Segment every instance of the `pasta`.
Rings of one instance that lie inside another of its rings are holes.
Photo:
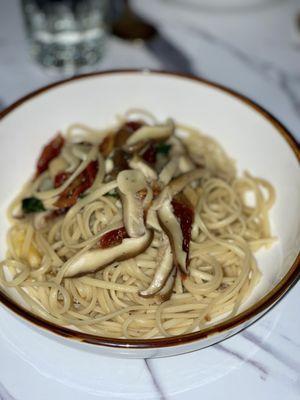
[[[161,124],[149,113],[133,110],[118,118],[116,125],[104,130],[95,130],[81,124],[71,125],[64,136],[59,134],[44,147],[38,160],[36,173],[9,207],[8,216],[11,226],[8,235],[8,249],[6,259],[0,263],[0,283],[17,291],[35,314],[51,322],[88,333],[109,337],[144,339],[173,336],[200,330],[219,319],[233,316],[260,280],[260,273],[253,253],[264,247],[269,248],[274,241],[270,231],[269,212],[275,200],[275,191],[270,183],[247,172],[242,176],[237,175],[235,164],[213,138],[204,135],[195,129],[176,123],[171,119]]]

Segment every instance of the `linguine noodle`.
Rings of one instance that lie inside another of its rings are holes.
[[[62,146],[55,156],[40,158],[37,172],[9,207],[8,216],[11,226],[8,235],[7,257],[0,265],[0,281],[3,286],[15,288],[34,313],[49,321],[85,332],[107,337],[145,339],[178,335],[203,329],[217,319],[233,316],[258,283],[261,275],[253,253],[264,247],[269,248],[274,241],[270,231],[269,212],[275,200],[275,193],[271,184],[246,172],[241,176],[237,175],[235,165],[216,141],[194,129],[170,121],[160,125],[148,112],[144,117],[139,109],[120,117],[117,125],[105,130],[98,130],[79,124],[69,127]],[[142,180],[133,184],[142,186],[132,194],[121,179],[126,174]],[[169,219],[163,215],[175,214],[174,227],[182,226],[175,241],[175,230],[168,230]],[[186,215],[176,214],[176,203],[193,216],[189,227]],[[116,145],[122,129],[128,133],[123,143]],[[156,154],[155,162],[148,157],[150,147]],[[112,232],[117,233],[112,245],[107,242]],[[114,257],[121,245],[125,249],[119,257]],[[145,124],[140,118],[150,119],[150,124]],[[140,131],[146,127],[146,140]],[[123,158],[120,163],[115,154],[120,154]],[[108,143],[113,137],[114,145]],[[168,267],[162,271],[164,262]],[[52,184],[59,179],[61,184]],[[92,172],[87,169],[96,166]],[[142,214],[136,210],[140,206]],[[104,265],[104,257],[109,261]]]

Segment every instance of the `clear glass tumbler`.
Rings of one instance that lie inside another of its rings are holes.
[[[26,30],[30,43],[31,52],[34,58],[42,65],[48,67],[54,67],[66,70],[75,70],[85,66],[89,66],[93,65],[99,61],[103,55],[106,32],[106,23],[105,25],[108,0],[22,0],[22,4]]]

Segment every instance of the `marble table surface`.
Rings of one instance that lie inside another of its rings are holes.
[[[37,347],[28,349],[27,344],[34,339],[30,328],[22,329],[22,337],[17,335],[21,323],[0,306],[0,400],[105,399],[181,399],[186,400],[202,398],[206,400],[231,399],[278,399],[295,400],[300,398],[300,321],[299,306],[300,287],[298,283],[284,299],[265,316],[249,328],[222,343],[200,351],[171,358],[147,360],[121,360],[98,357],[83,374],[74,375],[74,364],[82,355],[70,354],[67,360],[38,349],[48,346],[35,332]],[[121,68],[149,68],[191,71],[195,74],[228,86],[246,95],[267,109],[283,122],[296,138],[300,141],[300,32],[295,25],[296,17],[300,10],[300,0],[288,1],[255,1],[256,5],[245,5],[248,0],[231,2],[245,4],[230,8],[209,6],[210,2],[199,0],[154,0],[150,1],[134,0],[135,7],[158,27],[161,35],[175,46],[181,54],[180,59],[159,46],[153,47],[137,43],[133,44],[110,38],[102,61],[93,69],[98,70]],[[0,0],[0,109],[6,106],[21,96],[43,85],[64,78],[62,74],[43,70],[30,59],[24,36],[18,0]],[[57,364],[57,374],[52,371]],[[71,369],[70,358],[74,361]]]

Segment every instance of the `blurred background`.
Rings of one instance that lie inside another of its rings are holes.
[[[86,72],[125,68],[160,69],[193,74],[223,84],[246,95],[266,108],[282,121],[299,140],[300,110],[300,0],[112,0],[0,0],[0,110],[27,93],[49,83]]]

